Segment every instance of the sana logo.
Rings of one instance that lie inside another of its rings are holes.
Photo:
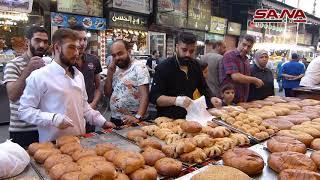
[[[277,12],[277,10],[273,9],[257,9],[255,12],[253,19],[253,22],[268,23],[280,23],[285,22],[286,18],[287,20],[288,18],[289,22],[298,23],[305,23],[307,22],[307,18],[303,10],[299,9],[291,9],[293,10],[285,9],[281,10],[281,13]]]

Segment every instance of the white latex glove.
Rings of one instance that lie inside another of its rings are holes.
[[[72,127],[74,126],[71,119],[65,115],[60,114],[56,114],[53,119],[52,122],[54,126],[60,129],[64,129],[68,127]]]
[[[192,102],[192,99],[186,96],[177,96],[175,101],[175,105],[186,109]]]

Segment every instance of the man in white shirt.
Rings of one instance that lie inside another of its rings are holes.
[[[63,135],[80,135],[85,133],[86,131],[85,125],[87,120],[90,124],[105,128],[115,127],[112,123],[107,121],[98,111],[93,110],[87,102],[87,94],[86,92],[84,78],[81,72],[74,67],[76,60],[79,55],[79,38],[76,32],[69,29],[59,29],[54,33],[52,38],[54,61],[48,65],[31,73],[31,74],[26,81],[26,87],[20,100],[19,115],[22,120],[38,126],[39,136],[39,141],[41,142],[54,140]]]
[[[312,60],[308,66],[306,71],[304,77],[303,76],[300,82],[300,86],[310,86],[308,87],[319,86],[320,84],[320,56]]]

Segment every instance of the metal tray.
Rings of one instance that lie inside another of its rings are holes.
[[[39,164],[36,162],[35,161],[32,157],[30,162],[31,164],[31,165],[35,171],[36,171],[40,178],[40,179],[45,180],[50,180],[50,178],[49,174],[48,174],[43,166],[44,165]]]
[[[11,178],[7,178],[6,180],[43,180],[43,178],[41,178],[32,166],[31,163],[24,169],[24,171],[22,173],[16,176]]]

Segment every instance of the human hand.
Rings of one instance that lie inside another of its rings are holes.
[[[109,73],[114,74],[116,70],[116,67],[115,60],[112,60],[108,67],[108,72],[111,72]]]
[[[257,88],[261,88],[264,84],[264,82],[260,79],[256,78],[256,79],[255,83],[254,83]]]
[[[56,114],[52,120],[53,125],[56,127],[60,129],[64,129],[69,127],[73,127],[74,126],[71,119],[65,115],[60,114]]]
[[[89,104],[92,109],[96,110],[97,108],[97,104],[93,102],[92,102]]]
[[[177,96],[175,101],[175,105],[186,109],[192,102],[192,99],[186,96]]]
[[[115,124],[109,121],[106,121],[103,126],[102,128],[105,129],[115,128],[117,126]]]
[[[41,57],[37,56],[33,56],[35,57],[30,58],[30,60],[27,65],[25,69],[30,73],[33,71],[42,67],[45,66],[45,62],[44,61]]]
[[[211,100],[211,102],[215,108],[218,108],[222,107],[222,100],[216,97],[212,97]]]
[[[122,119],[123,123],[126,124],[138,123],[140,120],[134,117],[129,115],[125,115]]]

